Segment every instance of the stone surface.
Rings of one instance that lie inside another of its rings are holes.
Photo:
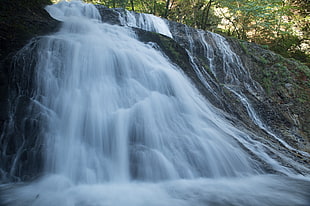
[[[56,31],[59,27],[60,23],[51,18],[48,13],[44,10],[44,6],[51,2],[47,0],[1,0],[0,3],[0,146],[0,181],[10,181],[27,180],[35,178],[40,172],[42,168],[42,161],[39,124],[40,120],[37,110],[30,100],[32,87],[21,87],[22,82],[28,81],[23,76],[19,76],[19,70],[23,69],[25,62],[21,61],[15,63],[15,54],[33,38],[41,35],[45,35]],[[31,73],[26,78],[31,78]]]

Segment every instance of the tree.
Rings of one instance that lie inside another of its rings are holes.
[[[89,1],[102,4],[108,7],[119,7],[126,8],[130,10],[145,13],[150,13],[200,29],[215,31],[246,40],[262,44],[270,45],[273,50],[287,57],[294,57],[299,59],[304,62],[310,62],[310,39],[309,35],[310,29],[310,7],[309,0],[129,0],[87,0]]]
[[[132,0],[130,0],[131,8],[132,11],[136,10],[134,8],[134,1]]]
[[[169,7],[170,3],[170,0],[167,0],[166,3],[165,12],[164,17],[167,18],[168,16]]]

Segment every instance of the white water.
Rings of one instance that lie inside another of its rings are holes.
[[[166,24],[162,18],[149,14],[138,13],[132,12],[125,10],[125,13],[119,13],[120,17],[120,21],[122,25],[131,26],[129,27],[139,28],[148,31],[150,31],[162,34],[171,38],[172,38],[172,35],[167,24]]]
[[[64,22],[63,26],[60,32],[43,40],[41,44],[43,53],[38,68],[39,87],[44,89],[40,92],[49,96],[43,103],[54,111],[55,115],[51,117],[46,141],[47,151],[46,168],[48,172],[64,175],[78,183],[94,183],[110,181],[129,181],[133,179],[152,181],[183,178],[233,176],[244,174],[253,173],[254,164],[240,148],[230,133],[219,128],[229,126],[208,108],[209,107],[191,84],[161,53],[150,46],[137,41],[133,32],[128,28],[99,23],[90,19],[79,17],[79,22],[75,21],[78,14]],[[54,7],[61,7],[73,4],[64,2]],[[74,1],[74,5],[84,6],[85,5]]]
[[[223,119],[221,114],[204,99],[186,77],[161,53],[149,45],[139,42],[130,28],[100,23],[100,17],[94,6],[78,2],[62,2],[47,8],[53,17],[64,22],[60,31],[52,35],[44,37],[38,42],[39,49],[36,81],[38,86],[36,100],[42,107],[42,111],[50,115],[45,136],[45,167],[44,176],[39,180],[28,185],[14,186],[3,186],[7,192],[0,199],[6,205],[58,206],[140,205],[308,205],[307,191],[310,187],[308,179],[298,180],[292,171],[271,158],[246,134],[235,128]],[[246,152],[243,147],[255,154],[280,173],[284,173],[292,177],[265,175],[261,164]],[[288,184],[295,185],[292,189]]]
[[[228,89],[236,95],[240,100],[242,104],[243,104],[247,111],[249,116],[254,123],[260,128],[266,132],[271,136],[278,141],[285,147],[290,150],[295,151],[302,154],[302,155],[306,157],[310,157],[310,155],[307,153],[296,149],[292,147],[287,143],[286,142],[275,135],[261,120],[256,113],[254,109],[247,98],[244,95],[240,94],[232,89],[233,88],[225,87]]]
[[[211,35],[216,47],[220,51],[220,55],[223,63],[222,68],[225,74],[224,83],[226,88],[238,97],[241,102],[247,111],[248,114],[253,123],[263,130],[277,141],[281,143],[283,146],[292,151],[296,151],[306,157],[309,157],[309,154],[300,150],[295,149],[286,142],[280,138],[264,123],[261,120],[256,113],[256,112],[246,97],[246,96],[235,90],[235,87],[238,87],[242,83],[248,91],[255,96],[258,93],[262,93],[261,88],[257,84],[251,77],[249,73],[244,67],[240,59],[237,54],[232,51],[228,43],[225,38],[215,33],[209,32],[209,35]],[[216,77],[217,75],[216,70],[215,57],[216,55],[213,47],[206,42],[205,37],[205,31],[198,30],[199,38],[200,42],[203,47],[204,53],[205,58],[207,58],[209,62],[209,67],[212,73]],[[209,85],[204,83],[208,80],[202,76],[200,72],[195,69],[195,71],[208,90],[211,90]],[[193,39],[187,34],[191,50],[193,51]],[[239,78],[244,78],[241,82]]]

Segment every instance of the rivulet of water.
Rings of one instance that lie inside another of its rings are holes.
[[[168,205],[280,205],[308,205],[310,184],[308,177],[298,177],[293,171],[269,157],[259,142],[251,139],[250,135],[234,127],[222,117],[221,112],[216,109],[200,94],[187,77],[160,52],[150,45],[138,41],[134,32],[130,27],[105,24],[100,21],[100,15],[94,6],[77,1],[59,3],[46,8],[53,18],[63,21],[62,27],[57,33],[40,38],[36,43],[39,52],[35,54],[38,58],[35,81],[37,86],[34,98],[48,114],[44,137],[44,173],[40,179],[31,183],[2,185],[0,189],[2,193],[0,203],[6,205],[61,206]],[[270,165],[279,175],[267,174],[264,164]]]

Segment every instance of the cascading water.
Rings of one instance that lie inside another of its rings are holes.
[[[37,87],[43,88],[42,93],[50,97],[42,103],[55,112],[49,123],[50,128],[47,134],[47,172],[51,172],[72,178],[75,182],[92,183],[108,181],[128,181],[132,179],[139,179],[149,181],[206,176],[234,176],[242,174],[253,173],[253,164],[230,136],[235,136],[220,129],[225,123],[215,117],[195,90],[188,81],[162,54],[151,47],[136,40],[133,32],[128,28],[103,24],[92,18],[80,18],[76,22],[76,16],[81,16],[71,5],[78,7],[79,3],[61,3],[58,7],[71,4],[61,17],[70,14],[64,22],[62,30],[56,34],[42,41],[42,51],[46,51],[46,55],[41,54],[43,59],[38,66],[40,70],[38,79],[43,80]],[[60,57],[59,64],[54,65],[54,56]]]
[[[178,34],[179,27],[178,29],[173,28],[173,38],[177,39],[177,41],[183,44],[185,48],[187,48],[190,59],[193,65],[193,68],[200,80],[216,99],[218,99],[218,95],[208,82],[213,82],[213,80],[203,67],[199,68],[195,63],[194,55],[195,56],[203,54],[207,63],[211,74],[228,90],[237,97],[246,110],[251,121],[282,145],[289,150],[303,155],[304,157],[309,158],[309,154],[308,153],[294,148],[282,139],[277,136],[262,120],[257,114],[245,94],[241,91],[244,90],[251,95],[255,96],[259,96],[259,94],[264,93],[260,85],[252,79],[251,75],[243,65],[241,60],[237,54],[232,51],[227,40],[224,37],[214,33],[200,30],[190,29],[187,25],[182,26],[185,34],[184,36]],[[192,36],[196,36],[198,41],[194,41]],[[283,155],[276,152],[282,158],[286,159]],[[268,147],[268,149],[274,150]],[[201,50],[198,49],[200,46]],[[288,162],[293,162],[292,160]],[[208,39],[208,42],[205,40]]]
[[[138,41],[132,28],[101,23],[99,14],[94,6],[77,1],[60,3],[46,8],[53,17],[63,22],[62,28],[55,34],[41,38],[35,43],[38,50],[38,57],[36,81],[37,88],[33,99],[41,106],[42,112],[48,114],[44,137],[45,165],[43,178],[30,184],[17,186],[3,186],[4,195],[0,196],[0,204],[9,205],[29,205],[36,206],[61,205],[65,206],[112,205],[271,205],[307,205],[309,201],[307,194],[310,184],[306,177],[297,177],[292,170],[283,166],[264,153],[262,144],[254,140],[247,134],[235,128],[223,118],[222,114],[204,99],[188,78],[159,51],[150,45]],[[283,173],[288,176],[266,174],[265,163],[279,173]]]
[[[162,34],[172,38],[172,35],[169,29],[169,28],[164,21],[164,20],[158,17],[151,14],[136,13],[125,10],[125,12],[123,13],[119,13],[119,17],[121,25],[124,25],[136,28],[139,28],[148,31],[150,31]]]

